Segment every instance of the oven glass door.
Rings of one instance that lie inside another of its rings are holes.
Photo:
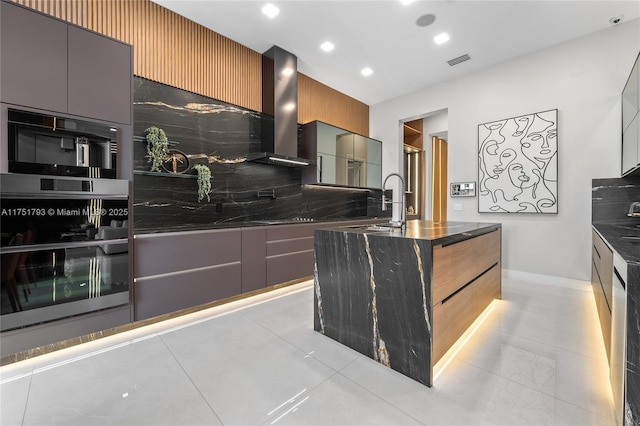
[[[37,199],[3,198],[0,208],[2,280],[2,289],[0,302],[1,330],[5,331],[64,318],[129,303],[128,202],[126,197],[118,199]]]

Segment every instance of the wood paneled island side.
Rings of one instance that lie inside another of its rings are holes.
[[[314,329],[331,338],[427,386],[432,386],[434,365],[490,303],[493,299],[501,297],[501,224],[458,222],[435,223],[431,221],[409,220],[405,231],[374,226],[362,226],[315,230],[314,313]]]

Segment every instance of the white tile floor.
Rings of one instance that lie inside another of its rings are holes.
[[[565,286],[563,280],[538,280],[533,276],[513,274],[503,280],[503,301],[495,301],[489,314],[436,379],[433,388],[427,388],[313,331],[313,295],[310,281],[262,296],[223,306],[0,368],[1,425],[256,425],[267,424],[368,425],[372,424],[479,425],[614,425],[606,357],[600,335],[593,297],[588,282]]]

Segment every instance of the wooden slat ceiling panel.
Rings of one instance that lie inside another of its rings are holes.
[[[367,136],[369,131],[369,109],[367,105],[329,87],[303,74],[298,74],[298,94],[299,98],[298,121],[303,124],[314,120],[318,120]]]

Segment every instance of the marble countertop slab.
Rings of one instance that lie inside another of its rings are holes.
[[[501,223],[457,222],[448,222],[440,223],[424,220],[409,220],[406,224],[406,229],[403,231],[398,228],[385,228],[384,224],[380,226],[352,226],[333,228],[327,228],[323,230],[349,232],[380,236],[384,237],[401,238],[428,240],[435,244],[441,244],[446,245],[455,243],[487,233],[494,231],[501,228]]]
[[[612,249],[616,251],[628,264],[633,264],[640,267],[640,230],[637,223],[628,221],[620,224],[610,223],[592,223],[595,230],[602,236]]]

